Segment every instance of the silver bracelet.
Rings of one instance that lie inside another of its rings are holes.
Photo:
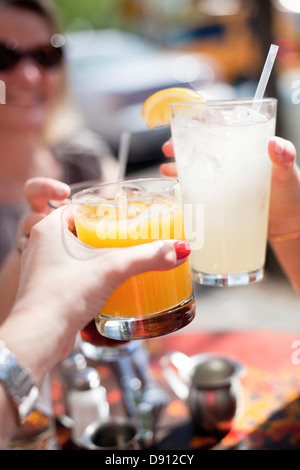
[[[33,409],[39,394],[38,386],[36,386],[30,370],[21,364],[13,353],[5,346],[4,342],[0,341],[0,381],[11,399],[16,409],[18,418],[18,424],[20,424],[30,413]]]

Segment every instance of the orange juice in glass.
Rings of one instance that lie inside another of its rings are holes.
[[[182,204],[178,180],[171,178],[141,178],[100,185],[78,193],[72,199],[76,229],[78,238],[89,245],[101,248],[126,247],[149,242],[159,239],[185,239]],[[175,331],[190,323],[196,314],[189,260],[181,265],[168,271],[152,271],[133,276],[115,290],[103,308],[96,316],[96,324],[99,332],[106,337],[119,340],[127,340],[149,338],[164,335]]]

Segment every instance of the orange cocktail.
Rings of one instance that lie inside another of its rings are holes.
[[[100,186],[78,194],[71,200],[75,207],[75,221],[78,238],[88,244],[97,247],[109,248],[116,247],[126,247],[161,239],[185,239],[183,213],[177,179],[143,178],[136,180],[131,180]],[[132,277],[116,289],[96,318],[97,327],[101,334],[116,339],[138,339],[162,335],[183,327],[193,319],[195,312],[195,306],[189,261],[187,261],[180,266],[168,271],[158,271],[148,272]]]

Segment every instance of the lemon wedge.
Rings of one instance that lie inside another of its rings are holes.
[[[169,88],[161,90],[151,95],[144,103],[142,110],[142,115],[149,129],[165,126],[170,124],[171,118],[171,113],[169,105],[173,103],[204,102],[205,100],[203,97],[193,90],[186,88],[174,87],[176,88]]]

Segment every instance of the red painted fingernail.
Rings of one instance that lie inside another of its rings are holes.
[[[191,252],[191,248],[189,243],[185,241],[177,241],[174,243],[174,247],[176,252],[176,256],[177,260],[180,260],[184,258],[188,257]]]

